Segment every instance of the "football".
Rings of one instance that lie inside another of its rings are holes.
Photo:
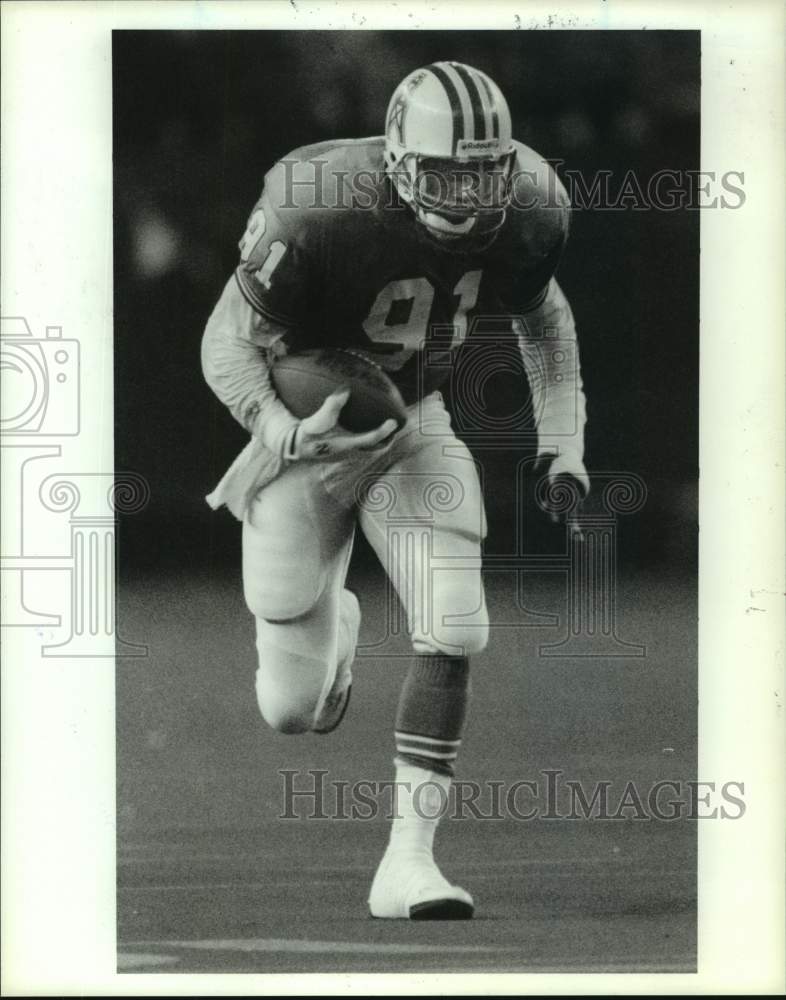
[[[349,389],[350,397],[341,412],[340,425],[346,430],[356,433],[373,430],[389,419],[394,419],[400,429],[407,420],[406,405],[397,387],[380,367],[360,353],[344,349],[315,349],[285,355],[274,362],[271,369],[272,382],[282,401],[293,414],[302,419],[315,413],[329,395],[342,389]]]

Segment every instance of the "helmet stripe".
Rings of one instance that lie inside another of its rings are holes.
[[[489,138],[488,134],[486,117],[484,113],[481,95],[476,82],[466,67],[460,63],[450,63],[464,84],[468,93],[474,120],[474,139],[485,139]]]
[[[461,102],[458,91],[453,81],[443,67],[438,64],[432,64],[426,67],[441,83],[449,100],[453,118],[452,155],[456,155],[458,141],[462,136],[463,132],[464,118]]]
[[[442,61],[439,65],[443,68],[448,77],[452,80],[458,94],[462,110],[463,124],[457,140],[466,139],[472,140],[477,138],[475,117],[469,93],[463,79],[456,71],[454,64]]]
[[[491,110],[492,126],[492,138],[499,138],[500,134],[498,113],[496,109],[494,97],[488,81],[484,74],[478,73],[488,99],[489,106]]]
[[[490,99],[489,94],[484,85],[486,81],[485,74],[470,67],[468,68],[477,87],[481,98],[486,126],[486,137],[490,138],[494,137],[493,128],[493,103]]]

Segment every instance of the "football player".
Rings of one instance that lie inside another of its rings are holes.
[[[243,523],[244,597],[256,621],[256,689],[260,711],[271,727],[285,733],[331,732],[347,710],[360,617],[359,601],[344,585],[356,524],[364,532],[393,582],[407,615],[413,655],[400,698],[395,729],[397,805],[386,850],[371,885],[369,904],[373,917],[439,919],[471,917],[475,905],[468,891],[445,880],[433,858],[433,839],[460,747],[469,691],[469,658],[485,648],[490,630],[480,574],[485,518],[476,468],[466,447],[455,436],[438,388],[477,316],[496,317],[515,327],[534,403],[539,451],[551,478],[570,477],[585,493],[589,485],[583,462],[584,402],[572,310],[553,275],[568,234],[569,200],[554,172],[533,150],[513,139],[507,100],[487,73],[456,62],[439,62],[412,72],[397,88],[389,105],[384,136],[326,142],[297,150],[271,167],[240,244],[240,260],[205,328],[202,352],[204,378],[252,438],[208,500],[215,508],[225,503]],[[335,392],[314,415],[300,421],[284,405],[273,388],[268,368],[277,354],[318,346],[353,349],[377,361],[397,384],[408,406],[408,422],[396,433],[392,420],[367,433],[351,434],[339,425],[347,392]],[[430,544],[392,545],[387,525],[391,504],[399,523],[429,522]],[[453,500],[435,499],[433,484],[446,486]]]

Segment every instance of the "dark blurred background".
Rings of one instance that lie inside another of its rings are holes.
[[[237,260],[237,244],[270,164],[296,146],[331,138],[381,134],[388,97],[400,79],[418,65],[445,58],[474,64],[494,77],[508,97],[517,138],[589,179],[599,170],[611,171],[618,182],[631,169],[643,183],[659,169],[690,170],[699,166],[699,34],[673,31],[441,32],[115,31],[113,37],[115,216],[115,395],[117,468],[141,472],[151,483],[151,501],[146,511],[124,520],[119,533],[121,572],[150,572],[187,565],[208,570],[239,569],[239,527],[227,512],[211,513],[203,499],[247,439],[202,380],[198,351],[205,322]],[[643,476],[650,492],[644,510],[622,522],[620,535],[623,565],[695,574],[697,537],[699,220],[697,211],[635,211],[574,211],[571,238],[557,274],[577,316],[589,413],[586,460],[589,470],[627,470]],[[526,450],[525,443],[506,451],[475,451],[484,471],[492,551],[509,546],[516,519],[511,472]],[[500,413],[517,411],[524,389],[521,379],[502,372],[489,397]],[[527,513],[529,545],[546,549],[555,540],[532,507]]]

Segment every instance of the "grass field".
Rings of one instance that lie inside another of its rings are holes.
[[[149,646],[148,658],[119,661],[117,688],[118,811],[118,969],[137,972],[693,971],[696,963],[696,823],[688,819],[463,819],[445,820],[438,833],[437,856],[447,876],[472,891],[478,908],[474,922],[438,924],[374,921],[367,915],[366,893],[387,838],[387,820],[283,819],[283,770],[323,769],[327,781],[390,780],[394,713],[406,659],[363,655],[356,665],[352,704],[343,725],[330,737],[288,737],[269,731],[257,715],[253,686],[255,666],[252,623],[244,607],[238,578],[187,574],[181,576],[125,581],[120,594],[120,635]],[[696,623],[693,585],[639,574],[619,583],[619,629],[623,639],[647,645],[646,657],[549,659],[538,655],[539,644],[558,640],[561,627],[495,629],[489,650],[473,664],[473,709],[458,768],[460,779],[479,782],[537,780],[550,768],[590,789],[595,781],[611,781],[610,800],[616,801],[631,780],[643,796],[657,780],[687,781],[696,777]],[[351,580],[365,609],[361,643],[375,642],[385,621],[382,574],[356,572]],[[557,577],[531,575],[526,605],[533,611],[562,615],[565,595]],[[511,583],[502,573],[488,578],[491,621],[516,621]],[[407,652],[402,638],[385,651]]]

